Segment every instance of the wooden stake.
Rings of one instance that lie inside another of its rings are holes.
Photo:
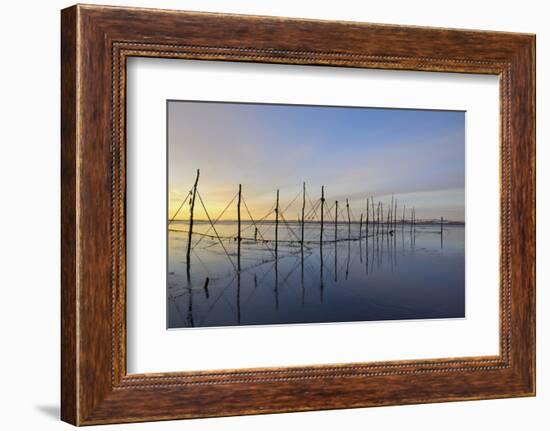
[[[350,215],[349,202],[347,198],[346,199],[346,205],[348,221],[348,241],[350,240],[351,230],[351,222]]]
[[[374,235],[375,228],[374,223],[376,219],[374,215],[374,196],[371,196],[370,199],[372,215],[372,234]]]
[[[375,229],[377,237],[379,233],[379,201],[376,208],[376,216],[375,220],[376,224]]]
[[[238,224],[237,243],[237,270],[240,271],[241,269],[241,204],[242,186],[243,185],[239,184],[238,196],[237,207],[237,220]]]
[[[208,287],[209,281],[209,277],[206,277],[205,282],[203,288],[205,292],[205,295],[207,299],[209,298],[209,294]]]
[[[368,242],[369,221],[369,200],[367,196],[366,205],[366,236]]]
[[[321,303],[323,302],[324,280],[323,267],[324,269],[323,248],[323,240],[324,218],[324,204],[325,200],[324,193],[324,185],[322,185],[321,190],[321,214],[320,219],[321,217],[320,238],[320,297]]]
[[[441,243],[441,248],[443,248],[443,217],[441,217],[440,231]]]
[[[362,227],[363,217],[363,213],[361,213],[360,216],[360,222],[359,237],[359,241],[361,241],[362,235]]]
[[[394,206],[394,218],[393,220],[394,230],[396,229],[397,221],[397,211],[398,207],[397,202],[397,198],[396,198]]]
[[[381,203],[381,226],[382,235],[384,235],[385,227],[384,209],[384,205],[385,204]]]
[[[338,202],[336,199],[335,204],[335,220],[334,231],[335,229],[334,235],[334,239],[335,243],[337,242],[338,224]]]
[[[387,231],[388,235],[391,227],[391,220],[392,214],[391,216],[392,211],[391,208],[392,207],[388,208],[387,219]],[[393,197],[392,198],[393,200]],[[393,206],[393,203],[392,204]]]
[[[276,216],[275,225],[275,257],[277,260],[278,244],[278,233],[279,213],[279,189],[277,189],[276,194],[276,203],[275,212]]]
[[[377,213],[377,235],[379,235],[380,231],[381,212],[381,203],[379,200],[378,204]]]
[[[394,215],[393,216],[394,204],[394,195],[392,192],[391,204],[389,218],[389,220],[390,228],[393,223],[393,219]]]
[[[323,239],[324,219],[324,204],[325,200],[324,193],[324,185],[322,185],[321,190],[321,205],[320,224],[320,242],[322,246]]]
[[[304,238],[304,234],[305,216],[306,194],[306,184],[307,183],[303,182],[303,193],[302,208],[301,221],[302,219],[301,228],[301,249],[303,253]]]
[[[200,174],[200,170],[198,168],[193,188],[193,192],[190,211],[189,229],[188,236],[188,240],[186,257],[187,269],[187,279],[190,280],[190,258],[191,246],[193,227],[194,220],[193,219],[196,194],[198,182]]]

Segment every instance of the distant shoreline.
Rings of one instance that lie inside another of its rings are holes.
[[[424,225],[441,225],[441,220],[416,220],[414,224],[415,226]],[[465,226],[465,221],[456,221],[444,220],[443,225]],[[215,223],[218,224],[226,224],[237,223],[239,220],[220,220]],[[200,220],[194,219],[193,223],[200,223],[209,224],[210,220]],[[168,220],[168,222],[189,222],[189,219],[177,219],[175,220]],[[274,224],[276,220],[263,220],[261,224]],[[320,224],[320,221],[316,220],[306,221],[305,224]],[[348,224],[348,220],[339,220],[337,225],[344,225]],[[287,220],[287,223],[299,224],[302,222],[298,220]],[[361,224],[361,221],[351,221],[350,224],[357,225]],[[241,223],[252,223],[252,220],[242,220]],[[325,221],[324,224],[329,225],[334,223],[334,221]],[[403,225],[402,221],[398,221],[394,224],[398,226]],[[404,224],[406,226],[410,226],[410,222],[408,219]],[[376,222],[369,221],[369,225],[376,225]],[[386,225],[386,222],[381,222],[380,225]],[[362,224],[367,224],[364,220]]]

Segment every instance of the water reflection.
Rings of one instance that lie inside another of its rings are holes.
[[[288,229],[279,230],[277,247],[272,247],[266,239],[258,236],[258,229],[251,223],[242,222],[242,230],[255,233],[250,239],[243,239],[240,244],[231,237],[236,230],[235,222],[221,222],[216,226],[221,237],[226,237],[221,248],[218,239],[205,237],[191,246],[190,271],[186,260],[187,236],[185,222],[174,222],[169,232],[168,319],[171,328],[384,320],[464,317],[464,226],[431,224],[410,226],[405,223],[388,228],[374,225],[360,232],[363,226],[358,223],[326,226],[321,242],[318,223],[304,224],[306,243],[293,241],[292,230],[300,231],[301,223],[286,221]],[[200,221],[195,223],[195,232],[206,233],[209,225]],[[262,230],[274,230],[274,223],[266,222]],[[236,271],[234,265],[240,256],[241,271]]]

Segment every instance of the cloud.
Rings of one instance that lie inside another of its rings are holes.
[[[202,195],[213,207],[223,208],[235,194],[239,183],[243,185],[245,196],[254,214],[265,213],[272,205],[276,189],[280,189],[282,199],[290,199],[300,191],[304,180],[313,199],[317,199],[321,185],[326,185],[328,199],[350,200],[358,203],[371,194],[384,199],[394,193],[408,201],[423,194],[424,198],[418,201],[418,211],[431,211],[445,195],[454,196],[447,206],[460,209],[464,207],[464,200],[452,190],[464,190],[464,114],[456,112],[372,109],[321,108],[281,106],[185,102],[169,102],[169,189],[173,192],[190,189],[197,168],[201,169],[200,189]]]

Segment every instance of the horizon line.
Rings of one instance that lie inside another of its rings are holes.
[[[416,219],[414,224],[427,223],[440,223],[440,218],[432,218],[430,219]],[[457,220],[444,219],[444,224],[465,224],[465,221]],[[359,224],[362,222],[354,220],[349,221],[345,220],[338,220],[338,224]],[[395,224],[410,224],[410,219],[400,219],[395,222]],[[233,222],[237,223],[239,219],[221,219],[216,222]],[[167,222],[184,221],[190,222],[190,219],[172,219],[168,218]],[[369,220],[369,224],[394,224],[391,222],[389,223],[384,221],[379,223],[375,221]],[[204,222],[208,223],[211,221],[207,219],[197,219],[193,218],[193,222]],[[320,220],[306,220],[305,223],[316,223],[321,224]],[[290,222],[301,223],[300,219],[294,219],[285,221]],[[336,223],[332,220],[327,221],[322,222],[327,225]],[[248,219],[244,220],[240,222],[250,222],[255,223],[255,220]],[[264,222],[269,221],[275,222],[275,219],[265,219]],[[366,224],[365,219],[362,224]]]

